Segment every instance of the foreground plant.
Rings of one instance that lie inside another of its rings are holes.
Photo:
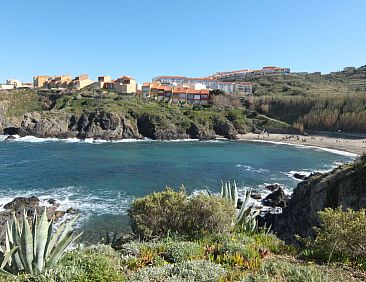
[[[0,272],[7,275],[16,275],[23,272],[30,274],[39,273],[43,272],[46,268],[54,266],[63,256],[66,250],[81,234],[74,236],[74,231],[71,226],[75,223],[77,217],[68,223],[63,223],[53,235],[53,221],[48,222],[47,217],[47,212],[46,208],[38,221],[37,212],[35,212],[31,224],[31,229],[27,216],[24,210],[22,223],[21,225],[14,214],[12,225],[7,222],[6,239],[6,250],[1,250],[0,255]]]

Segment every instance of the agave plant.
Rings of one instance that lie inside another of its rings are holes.
[[[16,275],[21,272],[30,274],[43,272],[45,268],[54,266],[63,256],[66,250],[81,234],[74,236],[74,231],[71,226],[75,223],[77,217],[68,223],[63,223],[53,235],[53,221],[48,222],[46,207],[39,220],[35,211],[31,224],[31,229],[25,210],[23,217],[22,224],[20,224],[14,213],[13,220],[12,225],[7,222],[6,239],[6,250],[0,250],[0,272],[9,275],[13,274]]]
[[[222,182],[221,193],[221,197],[229,200],[233,203],[235,207],[237,206],[238,198],[238,190],[235,180],[232,185],[230,181],[226,181],[228,182]]]
[[[244,194],[243,203],[238,213],[236,221],[236,225],[239,226],[242,231],[247,232],[253,232],[257,226],[256,218],[260,212],[253,209],[253,205],[249,206],[249,201],[251,197],[251,190],[246,190]],[[230,200],[236,207],[238,200],[238,188],[236,182],[231,183],[230,180],[226,182],[222,182],[221,191],[221,197]]]
[[[256,218],[259,214],[259,211],[253,209],[253,205],[249,206],[249,200],[251,197],[251,191],[247,189],[244,194],[243,204],[242,205],[237,216],[237,220],[236,224],[240,227],[242,231],[247,232],[253,232],[257,226],[257,223]]]

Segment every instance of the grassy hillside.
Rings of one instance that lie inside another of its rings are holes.
[[[128,119],[133,120],[143,116],[149,116],[150,120],[158,125],[162,130],[167,129],[173,124],[182,132],[186,132],[194,124],[207,130],[213,130],[216,126],[233,128],[239,133],[245,133],[257,129],[261,130],[264,128],[289,128],[290,126],[286,123],[277,121],[247,110],[241,106],[218,106],[200,107],[188,105],[171,105],[166,102],[158,102],[151,99],[132,96],[125,96],[112,93],[103,94],[90,92],[86,90],[65,94],[44,92],[38,93],[31,91],[22,91],[0,92],[0,99],[6,106],[3,115],[8,118],[21,117],[25,114],[31,112],[37,112],[47,116],[62,113],[78,116],[98,110],[109,113],[114,113],[122,115]]]
[[[352,71],[344,71],[325,75],[315,74],[293,74],[286,76],[281,76],[261,77],[250,80],[255,82],[254,91],[254,98],[248,102],[252,108],[264,114],[291,124],[295,124],[295,127],[313,130],[330,130],[332,131],[340,129],[347,132],[359,132],[366,133],[366,65]]]

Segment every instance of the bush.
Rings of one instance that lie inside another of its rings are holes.
[[[317,268],[313,265],[306,265],[294,264],[286,262],[278,261],[269,261],[264,264],[261,268],[259,272],[254,274],[249,275],[244,279],[240,281],[245,282],[275,282],[279,281],[288,282],[316,282],[329,281],[322,272],[319,268]]]
[[[207,233],[217,233],[230,231],[235,215],[235,209],[231,203],[225,199],[217,197],[202,195],[198,195],[194,197],[188,197],[183,189],[177,193],[168,187],[165,191],[157,193],[150,194],[142,198],[135,200],[128,212],[130,217],[132,230],[139,237],[145,239],[150,239],[154,237],[163,237],[167,236],[169,232],[175,234],[192,236],[195,235],[201,235]]]
[[[204,256],[204,251],[203,247],[198,244],[198,243],[186,241],[171,241],[166,244],[166,250],[164,256],[166,261],[173,263],[187,261],[185,260],[189,260],[201,258]]]
[[[200,235],[210,233],[224,233],[229,231],[235,219],[236,213],[235,207],[226,199],[200,194],[192,198],[191,198],[187,205],[186,210],[186,229],[187,234],[192,235]]]
[[[119,271],[119,265],[120,261],[115,251],[111,247],[102,245],[79,250],[75,250],[68,253],[66,255],[57,268],[48,270],[44,273],[30,277],[28,276],[22,276],[18,279],[21,281],[50,282],[65,282],[98,281],[103,282],[116,281],[125,281],[123,273]]]
[[[174,265],[167,265],[159,267],[147,267],[133,273],[132,272],[128,278],[127,276],[127,281],[134,281],[138,282],[143,281],[153,281],[160,282],[167,281],[165,282],[172,281],[170,282],[177,281],[185,282],[198,281],[202,282],[209,281],[218,281],[225,276],[227,272],[222,266],[212,263],[208,261],[200,260],[192,261],[181,263]]]
[[[360,256],[366,258],[366,214],[364,209],[357,211],[349,209],[347,211],[343,211],[340,209],[327,209],[319,213],[320,218],[322,223],[320,228],[316,229],[317,233],[317,237],[315,241],[318,246],[320,246],[329,251],[333,249],[335,253],[341,253],[351,257],[356,257]]]
[[[326,262],[330,260],[335,261],[349,262],[352,264],[362,268],[366,268],[366,214],[364,209],[357,211],[349,209],[343,212],[340,208],[336,209],[332,209],[328,208],[323,211],[319,212],[321,223],[320,228],[315,228],[317,235],[316,240],[307,242],[307,249],[302,252],[303,256],[322,260]]]
[[[131,222],[131,227],[134,233],[141,238],[147,239],[147,238],[167,236],[168,232],[180,233],[184,225],[184,209],[188,200],[187,196],[184,190],[182,188],[178,193],[169,188],[164,191],[150,194],[142,198],[137,199],[133,202],[131,207],[128,212]]]

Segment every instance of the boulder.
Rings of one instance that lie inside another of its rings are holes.
[[[237,135],[238,133],[231,122],[226,119],[217,117],[214,120],[213,131],[214,129],[215,133],[228,139],[237,139]]]
[[[306,177],[306,175],[304,174],[299,173],[295,173],[294,172],[293,177],[300,180],[304,180]]]
[[[319,226],[320,222],[318,212],[328,208],[335,208],[342,207],[343,210],[350,208],[356,210],[366,208],[366,158],[362,160],[358,161],[353,165],[347,165],[341,166],[329,172],[317,177],[311,177],[297,185],[288,203],[287,207],[284,208],[282,213],[273,215],[267,213],[263,220],[267,226],[271,225],[274,233],[278,235],[281,239],[296,246],[300,245],[295,235],[305,238],[315,238],[315,233],[313,227]]]
[[[272,184],[265,186],[265,190],[266,189],[273,192],[274,191],[280,188],[281,188],[283,187],[279,184],[275,183],[273,184]]]
[[[251,198],[252,198],[256,200],[261,200],[262,198],[261,194],[255,191],[252,191],[251,194]]]
[[[279,207],[283,208],[286,207],[289,199],[289,196],[285,194],[282,188],[281,187],[274,191],[270,194],[263,200],[263,204],[267,206],[274,207]]]
[[[7,136],[4,141],[6,142],[10,142],[15,140],[17,138],[15,136],[9,135],[11,136]]]
[[[16,198],[12,201],[4,205],[4,209],[6,210],[17,211],[24,208],[33,209],[34,209],[38,207],[40,202],[39,198],[35,197],[36,196],[33,196],[29,197],[18,197]]]
[[[44,210],[44,206],[40,206],[40,198],[33,196],[29,197],[18,197],[3,206],[4,210],[0,212],[0,242],[3,242],[5,239],[5,235],[6,229],[5,231],[6,222],[12,222],[14,212],[19,219],[23,217],[24,210],[29,218],[34,217],[35,211],[39,217]],[[52,206],[47,207],[47,215],[48,219],[52,219],[56,221],[63,217],[65,215],[65,211],[61,211],[57,209],[59,205],[52,199],[48,200],[48,202]]]

